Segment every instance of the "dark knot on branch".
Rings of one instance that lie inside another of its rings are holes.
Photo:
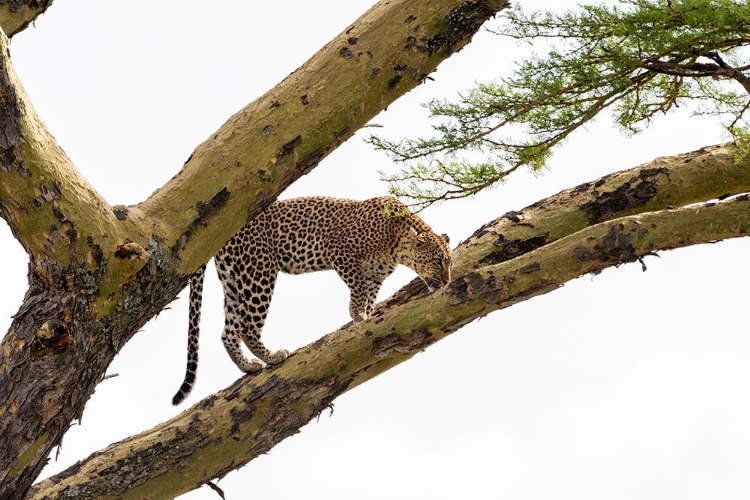
[[[64,321],[57,318],[46,321],[36,333],[36,338],[43,348],[56,351],[63,350],[72,344],[73,340],[68,327]]]

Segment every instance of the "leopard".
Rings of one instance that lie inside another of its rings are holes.
[[[289,351],[282,349],[271,352],[260,340],[279,272],[299,274],[333,269],[350,289],[349,315],[356,324],[372,317],[377,297],[384,280],[401,264],[416,272],[431,293],[449,282],[453,263],[447,235],[437,234],[416,214],[394,197],[386,196],[362,200],[322,197],[293,198],[274,202],[240,229],[214,256],[214,262],[224,295],[224,326],[221,338],[228,355],[243,373],[260,372],[265,366],[281,364],[289,355]],[[193,389],[197,374],[199,329],[205,264],[190,277],[187,365],[184,380],[171,402],[179,405]],[[249,359],[242,350],[244,344],[257,359]]]

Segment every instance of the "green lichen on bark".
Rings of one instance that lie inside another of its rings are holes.
[[[693,152],[657,159],[636,168],[611,174],[594,181],[563,191],[520,210],[508,213],[486,224],[458,247],[454,253],[454,267],[459,274],[491,263],[504,261],[573,233],[591,224],[623,216],[690,204],[750,191],[750,154],[737,159],[737,150],[732,144],[709,146]]]
[[[197,148],[178,175],[136,208],[146,216],[175,231],[164,235],[167,245],[179,250],[182,261],[179,272],[190,275],[206,261],[205,255],[213,255],[247,220],[273,201],[280,192],[313,168],[326,156],[395,99],[416,86],[447,57],[470,41],[480,22],[506,6],[506,0],[451,2],[400,1],[377,4],[277,86],[233,115],[219,130]],[[191,227],[200,205],[212,199],[222,189],[229,189],[230,195],[221,209],[222,225],[206,219],[200,227]],[[205,182],[205,172],[220,168],[225,172],[221,184]],[[201,241],[202,252],[182,252],[184,242],[190,238]],[[391,83],[395,75],[402,75],[397,86]]]

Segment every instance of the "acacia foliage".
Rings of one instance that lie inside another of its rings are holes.
[[[697,114],[716,116],[743,152],[747,151],[750,135],[747,113],[750,103],[750,52],[750,8],[745,0],[626,0],[604,4],[589,4],[563,12],[526,12],[520,4],[505,12],[493,33],[547,50],[541,55],[533,53],[518,64],[511,76],[478,85],[453,101],[434,99],[425,104],[434,123],[432,137],[391,141],[371,136],[370,141],[405,166],[399,174],[382,176],[390,182],[392,194],[411,199],[413,204],[423,208],[437,201],[468,196],[492,186],[523,165],[538,171],[544,167],[557,144],[607,110],[616,124],[628,133],[640,133],[658,115],[687,104]]]

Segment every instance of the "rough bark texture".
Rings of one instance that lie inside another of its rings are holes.
[[[25,29],[41,14],[47,10],[52,4],[53,0],[0,0],[0,27],[7,37],[10,38],[21,31]]]
[[[505,1],[389,0],[376,5],[275,88],[234,115],[192,154],[178,175],[143,203],[132,207],[110,207],[75,169],[36,115],[10,65],[6,37],[0,38],[0,213],[29,254],[29,291],[0,347],[0,499],[22,499],[72,420],[77,419],[115,354],[145,322],[171,301],[197,267],[207,261],[236,230],[393,100],[421,82],[444,59],[466,44],[483,21],[505,6]],[[734,164],[734,148],[723,145],[612,176],[568,191],[487,224],[456,250],[456,280],[435,294],[405,303],[405,296],[382,307],[370,322],[347,326],[296,353],[280,367],[241,380],[169,422],[113,446],[34,488],[34,498],[170,498],[240,466],[295,432],[343,392],[379,374],[477,318],[552,289],[580,275],[636,260],[652,251],[745,235],[750,224],[747,196],[703,208],[666,208],[748,190],[748,158]],[[20,6],[20,2],[0,3],[0,14]]]
[[[146,322],[172,300],[196,268],[208,260],[250,216],[255,215],[291,183],[314,168],[317,163],[391,102],[418,84],[442,61],[467,43],[482,23],[505,5],[506,1],[393,0],[380,2],[271,91],[235,114],[192,154],[178,175],[143,203],[133,207],[110,207],[76,170],[38,118],[10,64],[5,35],[0,40],[0,213],[30,256],[28,293],[0,347],[0,499],[22,499],[71,422],[80,417],[86,402],[116,353]]]
[[[335,397],[409,358],[475,319],[556,288],[584,274],[638,260],[657,251],[741,236],[750,231],[750,200],[746,194],[725,202],[632,215],[593,225],[507,261],[468,272],[434,294],[390,310],[367,322],[347,325],[300,350],[281,365],[252,376],[246,376],[224,390],[205,399],[177,417],[149,431],[113,445],[34,487],[32,499],[105,498],[152,498],[169,498],[190,490],[210,478],[218,477],[264,453],[326,409]]]
[[[704,147],[695,151],[674,156],[658,158],[636,168],[614,173],[556,194],[518,211],[511,211],[485,224],[464,242],[460,243],[454,252],[454,275],[461,275],[484,266],[509,260],[571,234],[589,225],[623,216],[718,199],[750,191],[750,157],[737,158],[737,149],[731,144]],[[426,293],[426,288],[421,280],[415,279],[381,305],[380,309],[403,303],[414,297]]]

